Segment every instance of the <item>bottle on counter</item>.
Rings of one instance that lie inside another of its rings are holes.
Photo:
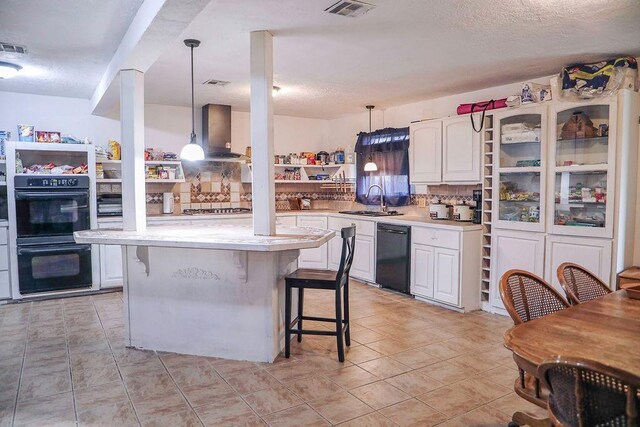
[[[345,153],[343,148],[341,147],[343,146],[339,146],[336,148],[335,155],[335,163],[338,164],[344,164],[345,162]]]

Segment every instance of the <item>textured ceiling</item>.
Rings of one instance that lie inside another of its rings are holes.
[[[557,73],[562,65],[575,61],[590,61],[621,54],[640,56],[640,0],[368,0],[378,6],[374,10],[358,18],[347,18],[323,13],[336,0],[213,0],[146,73],[146,102],[189,106],[189,52],[182,42],[182,38],[199,38],[203,43],[195,52],[196,104],[215,103],[229,104],[239,110],[249,110],[249,31],[269,29],[274,35],[274,61],[275,83],[283,88],[275,97],[274,109],[277,114],[323,118],[331,118],[362,111],[365,104],[375,104],[375,109]],[[26,65],[22,76],[0,82],[0,90],[82,97],[89,97],[142,0],[1,0],[0,5],[0,40],[25,44],[30,50],[28,57],[19,62]],[[210,87],[199,84],[210,78],[232,81],[227,87]]]
[[[0,41],[23,45],[28,49],[28,55],[12,55],[0,52],[0,61],[12,62],[23,66],[23,70],[13,79],[0,80],[0,91],[8,91],[83,98],[90,97],[143,0],[0,0]]]
[[[274,109],[277,114],[324,118],[331,118],[362,111],[365,104],[374,104],[380,108],[557,73],[561,66],[573,61],[591,61],[618,54],[640,55],[640,0],[369,0],[378,6],[367,14],[357,18],[335,16],[322,12],[335,0],[268,0],[220,1],[214,0],[191,24],[182,36],[202,39],[202,44],[195,52],[197,84],[212,78],[231,81],[227,87],[209,87],[197,85],[197,104],[218,103],[229,104],[238,109],[249,109],[249,31],[268,29],[274,34],[274,83],[284,89],[275,96]],[[189,106],[189,52],[180,39],[176,41],[146,74],[147,102]]]

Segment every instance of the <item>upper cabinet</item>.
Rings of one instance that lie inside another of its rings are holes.
[[[469,115],[464,115],[443,120],[442,124],[443,156],[442,178],[443,182],[480,182],[480,160],[481,152],[480,133],[474,132]],[[480,124],[480,118],[474,115],[474,119]]]
[[[430,120],[411,124],[410,129],[410,146],[409,150],[410,168],[410,183],[425,183],[429,184],[442,182],[442,120]]]
[[[494,214],[495,227],[500,228],[544,232],[546,157],[546,106],[537,106],[499,112],[494,115],[494,130],[495,134],[494,149],[493,181],[498,187],[493,191],[497,215]]]
[[[550,231],[555,234],[598,237],[612,237],[613,233],[614,180],[616,144],[616,102],[600,102],[576,104],[562,104],[552,109],[550,132],[551,143],[550,148],[554,159],[551,163],[553,200],[549,207]]]
[[[410,160],[410,179],[413,184],[470,183],[480,183],[480,160],[481,154],[480,135],[473,130],[469,115],[465,115],[441,120],[432,120],[419,122],[411,124],[410,130],[411,134],[409,154]],[[479,115],[473,115],[479,124]]]

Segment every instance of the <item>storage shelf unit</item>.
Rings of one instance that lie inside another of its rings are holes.
[[[149,166],[168,166],[174,168],[176,178],[167,179],[155,178],[146,178],[144,182],[151,183],[158,183],[162,184],[169,183],[180,183],[185,182],[184,174],[182,168],[182,162],[179,160],[150,160],[145,162],[145,169]],[[105,175],[112,171],[121,176],[121,167],[122,161],[120,160],[97,159],[95,164],[101,164],[104,171],[105,171]],[[96,179],[96,183],[101,184],[113,184],[122,183],[122,178],[109,178],[105,177]]]
[[[493,115],[487,115],[485,118],[482,136],[483,156],[484,162],[483,166],[484,174],[482,188],[482,250],[481,293],[480,297],[483,310],[488,310],[489,306],[491,275],[491,223],[493,212],[492,208],[493,192],[493,140],[494,136],[493,121]]]
[[[343,174],[347,184],[354,184],[356,176],[355,164],[308,165],[282,164],[275,164],[274,167],[276,175],[275,183],[304,184],[326,184],[336,182],[341,182],[341,178]],[[241,164],[241,181],[244,183],[252,183],[252,164]],[[285,170],[291,171],[288,173],[299,178],[294,179],[280,179],[276,176],[285,175]],[[319,172],[328,175],[328,179],[313,179]]]

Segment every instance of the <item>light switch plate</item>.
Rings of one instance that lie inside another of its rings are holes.
[[[421,208],[426,208],[426,199],[424,198],[419,198],[418,201],[418,207]]]

